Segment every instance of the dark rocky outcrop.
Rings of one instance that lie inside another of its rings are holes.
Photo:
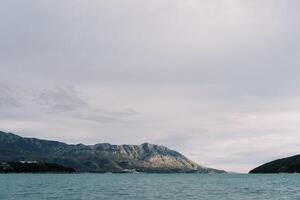
[[[276,160],[262,165],[250,171],[249,173],[300,173],[300,155],[297,155],[290,157]]]
[[[103,143],[92,145],[82,145],[84,144],[71,145],[54,141],[43,140],[32,138],[24,138],[11,133],[0,132],[0,163],[6,162],[27,161],[33,161],[51,163],[55,163],[66,167],[70,167],[81,172],[117,172],[115,173],[130,172],[169,173],[226,173],[223,171],[204,167],[199,165],[177,152],[169,149],[167,147],[145,143],[141,145],[112,145],[107,143]]]

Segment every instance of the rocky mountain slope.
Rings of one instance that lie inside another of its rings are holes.
[[[290,157],[276,160],[262,165],[250,171],[249,173],[300,173],[300,155],[297,155]]]
[[[84,144],[71,145],[55,141],[42,140],[33,138],[24,138],[11,133],[0,132],[0,163],[6,162],[27,161],[34,161],[51,163],[55,163],[66,167],[70,167],[82,172],[131,172],[135,171],[139,172],[172,173],[224,173],[224,171],[204,167],[199,165],[177,152],[169,149],[166,147],[145,143],[141,145],[112,145],[107,143],[103,143],[92,145],[82,145]]]

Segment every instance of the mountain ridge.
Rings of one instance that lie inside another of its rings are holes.
[[[70,167],[82,172],[130,172],[135,171],[139,172],[160,173],[225,173],[225,171],[204,167],[192,161],[178,152],[161,145],[150,144],[146,142],[140,145],[114,145],[107,143],[98,143],[93,145],[75,144],[69,144],[61,142],[48,140],[44,140],[33,138],[26,138],[12,133],[8,133],[0,131],[0,162],[13,162],[23,160],[32,160],[42,162],[46,162],[55,163],[63,166]]]
[[[300,173],[300,154],[299,154],[297,155],[296,155],[279,159],[266,163],[255,168],[250,171],[249,173],[253,174],[258,173]]]

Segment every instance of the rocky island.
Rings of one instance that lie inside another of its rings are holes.
[[[295,155],[295,156],[279,159],[262,165],[250,171],[249,173],[300,173],[300,155]]]
[[[158,173],[225,173],[225,171],[205,167],[197,164],[181,154],[164,146],[157,145],[146,143],[139,145],[113,145],[106,143],[101,143],[93,145],[74,144],[68,144],[56,141],[42,140],[34,138],[26,138],[10,133],[0,132],[0,163],[5,163],[23,161],[31,161],[33,160],[40,163],[52,163],[63,166],[67,168],[71,168],[79,172],[91,172],[102,173],[106,172],[121,173],[135,172]]]

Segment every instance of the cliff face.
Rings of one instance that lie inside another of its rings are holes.
[[[11,162],[28,160],[33,161],[53,163],[73,168],[79,171],[88,172],[128,172],[132,171],[145,172],[170,173],[174,172],[197,173],[224,173],[224,171],[203,167],[195,163],[179,153],[162,146],[145,143],[141,145],[113,145],[106,143],[102,143],[94,145],[82,145],[84,144],[70,145],[55,141],[41,140],[33,138],[25,138],[9,133],[0,132],[0,162]]]
[[[280,159],[264,164],[250,171],[249,173],[300,173],[300,155],[296,155],[291,157]]]

